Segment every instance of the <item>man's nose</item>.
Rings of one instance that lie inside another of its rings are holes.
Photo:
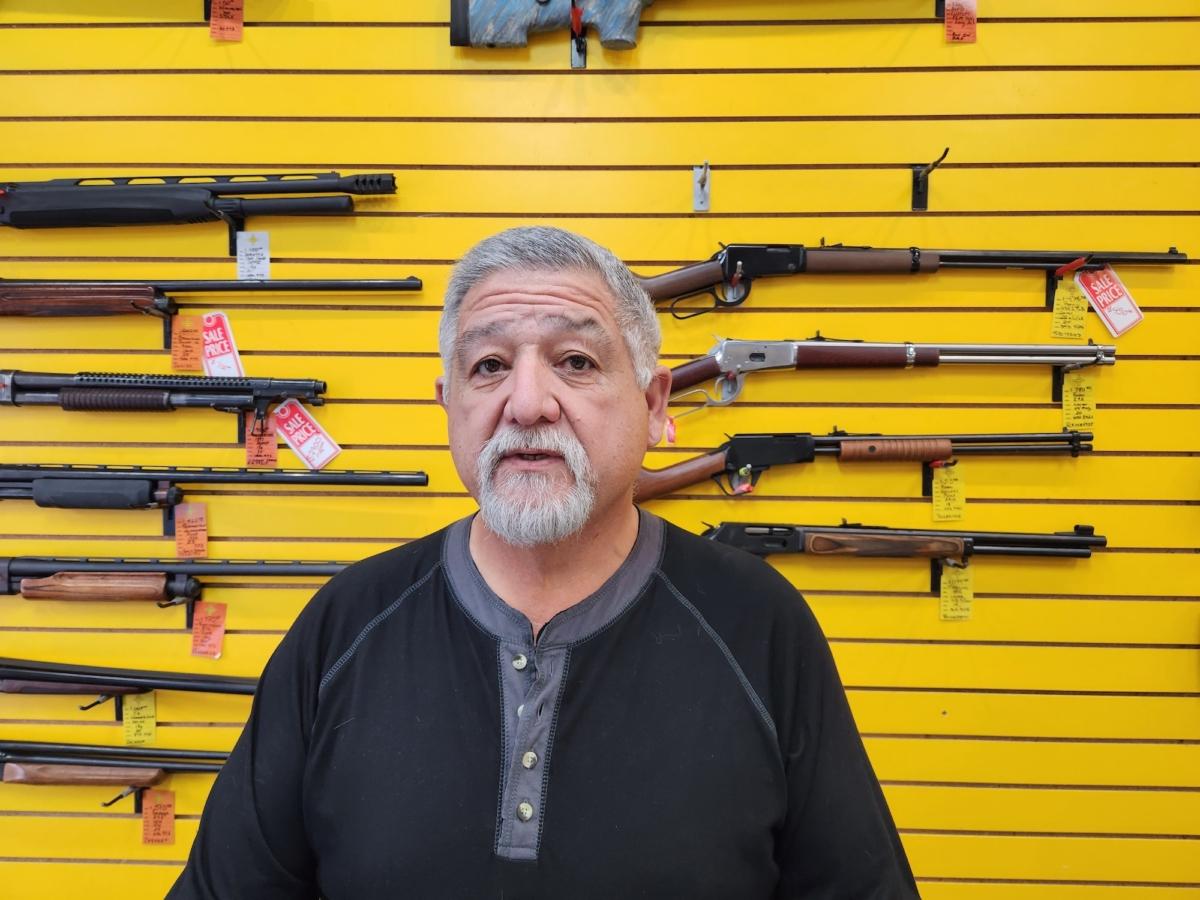
[[[542,422],[554,423],[558,420],[561,411],[555,394],[556,380],[553,373],[543,360],[526,356],[518,359],[514,364],[509,381],[511,388],[506,405],[505,413],[508,420],[524,426],[532,426]]]

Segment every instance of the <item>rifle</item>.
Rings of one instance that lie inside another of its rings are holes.
[[[165,690],[243,695],[253,695],[258,680],[252,678],[186,674],[73,665],[6,658],[0,658],[0,693],[50,695],[100,695],[94,700],[78,708],[88,710],[112,698],[117,705],[117,717],[120,718],[120,698],[126,695],[143,693],[154,690]]]
[[[119,795],[101,805],[107,808],[129,794],[135,794],[135,811],[140,811],[142,791],[159,783],[168,775],[186,773],[218,773],[228,756],[227,752],[160,749],[23,741],[0,741],[0,778],[3,782],[36,785],[77,785],[120,786],[125,788]]]
[[[923,529],[903,529],[847,523],[844,519],[841,525],[827,526],[731,522],[708,527],[701,536],[763,557],[779,553],[878,558],[929,558],[931,591],[938,593],[943,565],[963,566],[975,555],[998,555],[1027,557],[1090,558],[1093,548],[1106,547],[1106,537],[1095,535],[1093,525],[1076,525],[1072,531],[1051,533],[981,532]]]
[[[123,601],[153,601],[162,609],[186,603],[189,628],[194,604],[201,596],[204,585],[196,576],[306,577],[335,575],[350,563],[327,561],[174,560],[152,559],[30,557],[0,557],[0,594],[17,595],[29,600]]]
[[[398,471],[274,469],[256,470],[242,468],[155,466],[56,465],[46,464],[16,465],[0,464],[0,499],[31,499],[38,507],[82,509],[129,509],[170,508],[184,501],[184,490],[177,484],[246,484],[398,486],[427,486],[429,477],[422,471]]]
[[[287,292],[332,293],[377,291],[396,292],[421,290],[422,280],[411,276],[402,279],[281,279],[144,281],[138,280],[82,280],[0,279],[0,316],[74,317],[79,316],[107,316],[125,314],[142,314],[166,319],[177,314],[178,308],[170,295],[200,293]]]
[[[867,246],[823,245],[815,247],[793,244],[726,244],[707,261],[694,263],[656,276],[638,276],[642,286],[655,302],[670,300],[672,311],[680,300],[707,293],[713,296],[713,305],[681,317],[739,305],[748,297],[755,278],[806,275],[901,275],[928,274],[943,269],[1019,269],[1044,271],[1046,275],[1046,303],[1052,305],[1058,269],[1081,260],[1080,269],[1097,269],[1109,265],[1175,265],[1187,262],[1187,255],[1172,247],[1166,252],[931,250],[916,248],[875,248]]]
[[[287,174],[150,176],[67,178],[36,182],[0,182],[0,224],[20,228],[33,228],[194,223],[220,220],[229,226],[229,255],[236,255],[237,234],[251,215],[324,215],[352,213],[355,206],[351,195],[395,194],[396,188],[393,174],[365,174],[344,176],[336,172]],[[266,195],[271,194],[338,194],[334,196],[251,199],[231,195]]]
[[[299,379],[248,378],[107,373],[66,374],[0,370],[0,405],[56,405],[67,411],[170,411],[182,407],[206,407],[226,412],[254,411],[255,433],[264,426],[269,407],[292,398],[323,406],[322,395],[327,387],[324,381]],[[239,414],[239,441],[242,437],[243,418]]]
[[[578,68],[586,64],[586,28],[591,25],[598,29],[601,45],[609,49],[630,49],[636,46],[637,29],[643,8],[650,5],[654,0],[540,0],[536,3],[516,2],[497,3],[493,0],[451,0],[450,39],[451,46],[494,47],[525,47],[530,33],[568,29],[572,39],[572,66]]]
[[[806,433],[758,434],[738,434],[710,452],[658,470],[642,469],[636,484],[635,497],[638,501],[651,500],[711,477],[726,495],[751,494],[762,474],[772,466],[813,462],[817,455],[835,456],[842,462],[918,461],[927,464],[965,455],[1051,454],[1068,453],[1073,457],[1093,449],[1091,433],[1075,431],[1052,433],[900,435],[849,434],[836,428],[825,437]],[[930,478],[932,470],[926,464],[922,471]]]
[[[772,340],[762,341],[721,339],[707,355],[672,368],[672,393],[686,390],[714,377],[717,397],[706,394],[706,405],[725,406],[740,396],[747,372],[771,370],[858,368],[906,369],[955,364],[1003,365],[1046,365],[1054,367],[1053,400],[1061,400],[1062,372],[1096,365],[1115,365],[1117,348],[1113,345],[963,344],[884,343],[823,338],[819,333],[805,341]]]

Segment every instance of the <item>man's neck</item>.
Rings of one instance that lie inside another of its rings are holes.
[[[595,516],[577,535],[561,543],[522,548],[506,543],[487,528],[480,515],[473,519],[469,545],[471,556],[488,586],[506,603],[529,618],[535,637],[553,616],[583,600],[600,588],[618,569],[632,550],[638,534],[638,511],[630,502],[621,504],[603,516]]]

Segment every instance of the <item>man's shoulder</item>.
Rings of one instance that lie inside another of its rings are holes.
[[[794,586],[765,560],[739,549],[712,541],[667,522],[665,549],[661,566],[662,572],[676,589],[697,606],[715,603],[725,606],[734,601],[747,604],[749,609],[790,609],[803,602]]]

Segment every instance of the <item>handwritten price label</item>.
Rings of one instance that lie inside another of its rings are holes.
[[[1063,425],[1065,429],[1089,431],[1095,427],[1096,403],[1094,392],[1095,382],[1083,372],[1074,371],[1065,373],[1063,383]]]
[[[243,37],[244,13],[244,0],[212,0],[210,14],[210,37],[215,40],[224,41],[241,41]]]
[[[278,463],[278,435],[276,419],[273,413],[269,413],[264,420],[256,421],[256,414],[248,411],[244,416],[245,445],[246,451],[246,467],[276,467]]]
[[[216,659],[220,659],[226,626],[227,604],[203,601],[195,603],[193,613],[192,646],[191,651],[192,655]]]
[[[961,567],[952,567],[947,565],[943,567],[940,585],[939,617],[945,621],[963,621],[971,618],[973,602],[973,571],[969,566]]]
[[[1059,281],[1055,291],[1051,331],[1052,337],[1068,339],[1079,339],[1085,336],[1088,300],[1074,280],[1068,277]]]
[[[945,35],[947,43],[975,43],[977,38],[977,5],[976,0],[946,0],[945,7]]]
[[[123,735],[125,743],[129,745],[145,745],[154,743],[156,739],[156,701],[154,691],[144,693],[127,695],[122,698],[122,713]]]
[[[181,315],[174,316],[171,323],[171,366],[173,371],[200,371],[203,366],[203,347],[200,317],[193,315]]]
[[[175,798],[173,790],[147,789],[142,794],[142,844],[170,845],[175,843]]]
[[[318,470],[325,466],[341,452],[341,448],[302,405],[296,399],[289,399],[276,408],[275,416],[280,436],[310,470]]]
[[[204,558],[208,554],[206,504],[202,503],[183,503],[175,507],[175,523],[176,555],[181,558],[188,559]]]
[[[934,521],[959,521],[965,516],[965,480],[961,463],[953,466],[938,466],[933,469],[932,500]]]

